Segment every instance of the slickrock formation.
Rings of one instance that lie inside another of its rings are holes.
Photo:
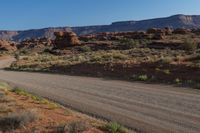
[[[39,38],[37,39],[27,39],[21,42],[18,46],[18,48],[27,48],[31,49],[32,48],[37,48],[35,47],[40,48],[47,46],[50,46],[51,44],[51,40],[47,38]]]
[[[64,49],[68,47],[73,46],[80,45],[80,42],[77,36],[74,32],[56,32],[53,34],[57,37],[56,38],[54,41],[54,48],[59,49]]]
[[[170,28],[167,27],[163,29],[157,28],[151,28],[146,31],[147,34],[158,34],[167,35],[171,35],[173,30]]]
[[[182,28],[178,28],[174,30],[173,33],[174,34],[184,34],[182,35],[190,33],[192,31],[189,29]]]
[[[167,27],[163,29],[156,28],[152,28],[148,29],[146,33],[148,34],[152,34],[153,36],[152,40],[153,39],[160,40],[164,39],[166,35],[171,35],[173,31],[173,29]]]
[[[108,32],[102,33],[92,34],[88,35],[80,36],[80,40],[84,41],[88,41],[93,39],[101,41],[108,40],[119,40],[124,38],[133,39],[150,39],[150,35],[145,32],[137,31],[139,32]]]
[[[4,40],[0,40],[0,51],[6,51],[10,52],[18,50],[17,49],[17,48],[15,44]]]

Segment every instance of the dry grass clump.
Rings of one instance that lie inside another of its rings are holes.
[[[10,87],[7,83],[0,82],[0,89],[4,90],[4,91],[11,88]]]
[[[192,51],[196,50],[198,45],[194,40],[190,39],[185,39],[183,45],[184,50],[191,51]]]
[[[12,108],[10,107],[6,104],[1,104],[0,107],[0,114],[6,114],[12,112],[13,112]]]
[[[90,47],[86,45],[82,46],[77,47],[78,51],[83,52],[91,52],[92,51],[91,47]]]
[[[13,99],[7,96],[5,92],[1,90],[0,93],[0,115],[9,113],[13,111],[11,107],[9,106],[12,101],[13,103]]]
[[[96,130],[94,131],[99,131],[98,128],[99,127],[103,125],[99,121],[93,120],[99,124],[99,126],[93,125],[93,122],[88,119],[89,118],[85,119],[85,116],[73,114],[75,113],[70,110],[66,109],[55,103],[47,100],[41,97],[31,94],[20,88],[16,87],[17,88],[13,88],[9,87],[12,88],[8,90],[8,94],[5,94],[5,91],[1,89],[0,90],[0,132],[28,132],[26,133],[33,132],[43,132],[66,133],[81,133],[85,131]],[[12,101],[9,101],[9,98],[12,98]],[[8,97],[8,100],[4,100],[5,98],[7,99]],[[58,125],[63,125],[58,127],[57,128]],[[54,109],[56,110],[51,110]],[[64,125],[62,124],[65,123]]]
[[[13,130],[24,126],[27,125],[27,124],[32,122],[37,119],[37,116],[35,112],[31,111],[22,111],[24,112],[11,113],[5,116],[1,116],[0,119],[0,130],[2,131]]]
[[[33,100],[41,104],[43,104],[48,105],[49,109],[55,109],[59,107],[58,104],[51,102],[46,99],[39,96],[38,96],[31,94],[20,88],[15,88],[11,90],[13,92],[19,95],[21,95],[29,97]]]
[[[17,105],[13,98],[8,95],[7,96],[5,89],[9,86],[5,83],[1,83],[0,100],[0,131],[2,131],[13,130],[24,126],[29,123],[33,121],[37,118],[36,113],[32,111],[21,110],[20,109],[18,113],[15,109],[14,111],[14,109]]]
[[[71,122],[65,125],[58,128],[56,132],[57,133],[82,133],[82,132],[87,130],[87,129],[91,128],[91,125],[88,123],[84,121],[75,121]]]
[[[98,62],[100,63],[113,62],[128,60],[130,57],[125,53],[124,53],[117,51],[111,51],[107,52],[101,51],[101,52],[94,54],[91,56],[89,61],[87,62],[91,62],[95,63]]]

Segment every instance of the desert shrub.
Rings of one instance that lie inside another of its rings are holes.
[[[191,39],[185,39],[183,45],[183,49],[185,50],[192,51],[198,48],[196,47],[198,46],[196,42],[195,42]]]
[[[194,88],[199,89],[200,89],[200,83],[195,83],[193,86]]]
[[[43,52],[46,53],[51,53],[51,49],[47,48],[46,49],[45,48]]]
[[[87,57],[81,54],[80,54],[76,56],[73,56],[67,59],[67,61],[71,64],[82,63],[88,60]]]
[[[158,59],[158,63],[163,64],[169,64],[174,60],[170,57],[165,57],[161,58],[159,61]]]
[[[14,56],[16,60],[19,60],[20,59],[20,55],[17,53],[15,53]]]
[[[124,54],[120,53],[115,53],[112,55],[114,59],[121,60],[129,59],[128,58],[128,56]]]
[[[119,124],[115,122],[111,122],[105,125],[105,130],[106,130],[110,133],[128,133],[128,130],[126,128]]]
[[[21,55],[25,55],[29,54],[29,51],[25,50],[21,50],[20,53]]]
[[[86,46],[82,46],[78,47],[78,50],[82,52],[91,52],[92,51],[91,47],[84,45]]]
[[[200,89],[200,83],[195,81],[189,80],[185,82],[187,83],[186,84],[196,89]]]
[[[13,101],[13,99],[7,96],[6,97],[6,93],[0,93],[0,103],[8,103]]]
[[[13,130],[24,126],[31,122],[32,122],[37,119],[36,113],[35,113],[32,111],[25,111],[23,112],[17,113],[13,113],[9,114],[6,116],[0,117],[0,129],[3,131],[9,130]]]
[[[189,61],[200,61],[200,54],[195,54],[197,55],[192,56],[187,59]]]
[[[6,83],[0,82],[0,89],[9,89],[11,87]]]
[[[122,39],[120,42],[122,46],[123,46],[130,49],[133,48],[137,47],[141,44],[140,43],[138,40],[128,39]]]
[[[171,74],[170,70],[166,69],[162,71],[164,72],[162,73],[165,73],[167,75]]]
[[[15,88],[11,91],[19,95],[21,95],[29,97],[33,100],[36,101],[41,104],[45,104],[48,105],[50,109],[54,109],[60,107],[55,103],[51,102],[46,99],[42,97],[31,94],[22,89],[18,88]]]
[[[177,78],[173,81],[177,84],[180,84],[181,82],[182,81],[178,78]]]
[[[107,53],[103,55],[102,54],[102,58],[106,60],[112,59],[113,61],[113,59],[120,60],[126,59],[128,57],[126,55],[119,53]]]
[[[152,43],[152,41],[150,40],[145,39],[141,39],[140,41],[139,39],[140,44],[146,47],[148,44]]]
[[[4,98],[5,97],[5,93],[2,91],[0,91],[0,99]]]
[[[148,76],[146,75],[139,75],[138,78],[138,80],[143,81],[147,81],[148,80]]]
[[[19,95],[29,96],[30,94],[27,93],[27,92],[20,88],[17,87],[11,90],[11,91]]]
[[[6,104],[4,104],[0,106],[0,111],[1,115],[3,113],[9,113],[13,111],[12,108],[11,108]]]
[[[119,52],[113,51],[112,51],[108,53],[104,52],[97,54],[96,54],[92,56],[91,57],[90,61],[93,62],[110,62],[114,61],[125,60],[129,58],[129,56],[125,54]]]
[[[61,126],[57,129],[56,133],[81,133],[87,129],[90,128],[90,125],[87,123],[83,121],[74,121],[66,125],[62,126]]]

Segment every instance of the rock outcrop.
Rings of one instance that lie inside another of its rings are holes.
[[[0,40],[0,51],[5,51],[10,52],[18,50],[17,49],[16,45],[14,44],[16,43],[9,42],[4,40]]]
[[[182,28],[178,28],[174,30],[173,33],[174,34],[182,34],[182,35],[190,33],[192,31],[189,29]]]
[[[56,38],[54,41],[54,48],[59,49],[66,49],[68,47],[73,46],[80,45],[80,42],[77,36],[74,32],[56,32],[53,34],[57,37]]]
[[[173,29],[167,27],[162,29],[158,28],[151,28],[146,31],[147,34],[158,34],[167,35],[171,35],[173,31]]]
[[[114,40],[120,40],[124,38],[131,39],[149,39],[151,38],[150,35],[145,32],[137,31],[139,32],[108,32],[102,33],[92,34],[81,36],[80,35],[80,40],[85,41],[97,40],[99,41]]]
[[[52,45],[51,44],[51,40],[47,38],[39,38],[35,39],[27,39],[21,42],[18,46],[19,49],[24,48],[30,49],[35,48],[42,48],[48,46]]]

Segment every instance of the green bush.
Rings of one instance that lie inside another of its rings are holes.
[[[78,50],[82,52],[91,52],[92,51],[91,47],[84,45],[86,46],[82,46],[78,47]]]
[[[180,84],[181,82],[182,81],[178,78],[177,78],[173,81],[177,84]]]
[[[130,49],[133,48],[137,47],[141,44],[140,43],[138,40],[128,39],[122,39],[120,42],[122,46],[126,46],[125,47]]]
[[[161,64],[169,64],[174,60],[170,57],[164,57],[159,60],[157,61]]]
[[[146,75],[139,75],[138,78],[138,80],[143,81],[147,81],[148,80],[148,76]]]
[[[11,91],[19,95],[27,96],[31,95],[24,90],[20,88],[17,87],[11,90]]]
[[[119,124],[115,122],[111,122],[105,125],[105,129],[110,133],[128,133],[128,130],[126,128]]]
[[[192,87],[196,89],[200,89],[200,83],[195,81],[189,80],[185,82],[187,83],[187,84]]]

